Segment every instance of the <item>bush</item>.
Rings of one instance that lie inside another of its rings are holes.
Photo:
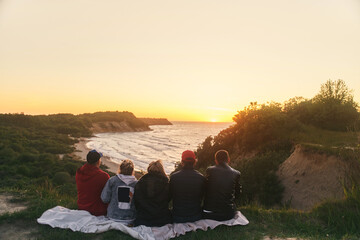
[[[54,175],[52,180],[55,185],[61,185],[69,183],[73,180],[72,179],[69,173],[67,172],[56,172],[58,173],[54,173],[56,174]]]
[[[264,176],[264,182],[260,188],[259,199],[260,203],[267,207],[270,207],[281,202],[283,196],[284,188],[277,176],[274,172],[271,172]]]
[[[33,154],[25,153],[26,154],[21,154],[18,159],[18,161],[25,164],[34,163],[36,160],[37,162],[37,156]]]
[[[240,201],[240,204],[247,204],[255,201],[267,207],[277,204],[280,204],[284,188],[275,173],[279,166],[290,154],[289,150],[284,149],[284,150],[277,152],[266,152],[249,159],[244,159],[233,164],[235,168],[241,172],[241,178],[242,192]]]
[[[64,167],[64,171],[65,169],[67,173],[68,172],[71,176],[75,176],[77,170],[80,166],[81,164],[79,163],[69,162],[65,164]]]

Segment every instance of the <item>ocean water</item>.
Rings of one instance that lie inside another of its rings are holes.
[[[113,133],[103,133],[97,134],[87,143],[87,147],[91,149],[96,149],[101,152],[106,156],[110,157],[113,162],[119,163],[125,159],[129,159],[133,161],[137,170],[146,170],[149,163],[152,161],[162,159],[166,173],[171,173],[175,167],[175,163],[181,160],[181,153],[185,150],[196,150],[199,144],[203,142],[207,136],[215,136],[222,130],[230,126],[233,123],[213,123],[191,122],[172,122],[174,125],[157,125],[149,126],[153,131],[139,132]]]

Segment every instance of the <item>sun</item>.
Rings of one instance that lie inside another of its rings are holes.
[[[211,119],[210,122],[217,122],[217,119]]]

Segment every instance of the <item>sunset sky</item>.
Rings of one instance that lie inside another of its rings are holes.
[[[360,0],[256,0],[252,1],[216,0],[165,0],[127,1],[117,0],[93,1],[89,0],[0,0],[0,113],[24,112],[28,114],[77,113],[115,110],[132,112],[139,117],[164,117],[170,120],[219,121],[231,121],[232,116],[253,101],[261,103],[268,101],[282,102],[296,96],[311,98],[319,91],[320,85],[328,80],[343,79],[354,92],[355,102],[360,102]]]

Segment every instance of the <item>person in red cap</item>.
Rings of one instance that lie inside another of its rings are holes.
[[[228,220],[234,217],[237,211],[235,203],[235,199],[240,195],[240,172],[232,168],[228,165],[230,162],[230,158],[228,152],[225,150],[220,150],[215,153],[215,166],[209,167],[206,171],[206,192],[204,201],[203,218],[216,220],[219,221],[223,221]]]
[[[173,215],[173,222],[176,223],[193,222],[202,219],[202,209],[201,205],[204,194],[205,188],[205,177],[199,172],[194,169],[194,165],[196,164],[196,157],[193,151],[187,150],[182,153],[182,159],[181,161],[182,169],[174,173],[170,177],[169,188],[170,192],[170,196],[173,202],[172,217]]]
[[[103,189],[105,185],[109,178],[109,174],[103,171],[99,168],[101,164],[101,160],[102,154],[95,150],[91,150],[87,155],[87,163],[77,170],[76,175],[76,180],[78,196],[78,202],[77,200],[79,210],[85,210],[96,216],[106,215],[107,211],[107,204],[103,203],[100,197]]]

